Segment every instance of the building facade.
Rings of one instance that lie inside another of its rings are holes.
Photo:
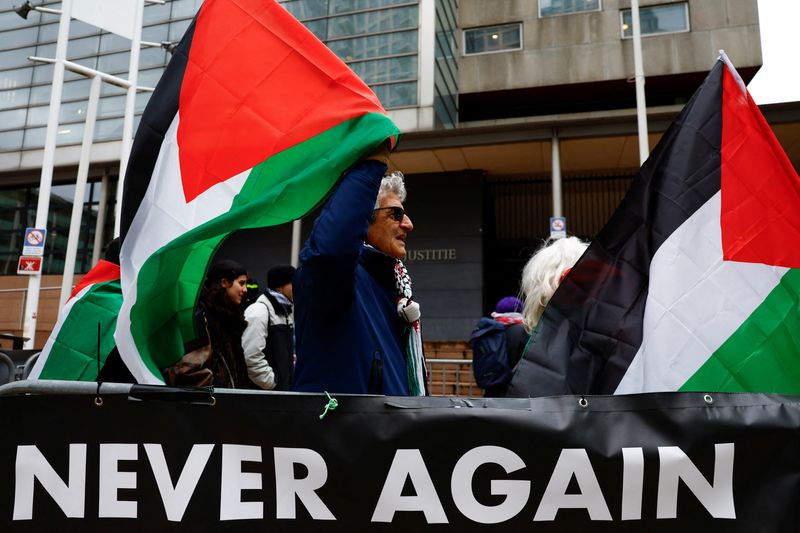
[[[553,160],[561,162],[562,209],[570,232],[590,239],[613,211],[639,167],[629,0],[279,0],[280,4],[302,22],[371,86],[405,135],[391,163],[406,173],[409,195],[406,207],[415,223],[407,260],[423,310],[426,340],[462,340],[468,337],[473,324],[501,296],[516,293],[520,267],[547,234],[549,217],[553,214]],[[0,11],[0,291],[8,303],[0,318],[0,329],[18,332],[24,281],[14,275],[23,229],[32,225],[35,212],[52,66],[31,64],[27,56],[54,57],[58,16],[31,12],[25,21],[8,7]],[[711,68],[719,49],[725,49],[747,82],[761,66],[757,0],[640,0],[651,148]],[[76,273],[86,272],[111,234],[125,95],[121,89],[106,86],[101,99]],[[56,276],[62,272],[67,230],[89,81],[69,72],[65,79],[44,272]],[[218,253],[241,260],[261,282],[268,267],[290,261],[291,226],[237,232]],[[67,59],[127,78],[128,53],[125,40],[73,20]],[[156,43],[179,41],[202,0],[171,0],[162,5],[146,5],[142,39]],[[787,104],[764,109],[796,167],[800,161],[798,106]],[[170,56],[163,48],[142,48],[139,85],[155,86]],[[55,318],[55,310],[40,309],[40,325],[45,332]],[[140,92],[135,110],[139,117],[150,95]],[[309,229],[313,213],[303,221],[303,236]],[[40,4],[58,8],[57,1]]]

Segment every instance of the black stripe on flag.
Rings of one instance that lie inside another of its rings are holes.
[[[134,139],[125,176],[121,213],[120,234],[123,242],[149,185],[165,135],[178,111],[181,88],[191,46],[196,22],[196,16],[186,31],[178,46],[174,50],[172,57],[145,109]]]
[[[722,135],[722,83],[725,63],[719,61],[664,135],[640,170],[621,204],[558,289],[544,312],[536,332],[516,370],[507,393],[511,397],[543,396],[567,394],[611,394],[615,390],[641,345],[643,334],[643,319],[648,291],[650,264],[655,253],[671,234],[715,194],[720,190],[720,151]]]

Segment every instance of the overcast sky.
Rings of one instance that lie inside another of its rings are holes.
[[[762,45],[763,66],[751,82],[748,88],[756,103],[761,104],[800,100],[800,0],[758,0],[760,29]]]

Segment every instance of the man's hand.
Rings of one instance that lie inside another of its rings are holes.
[[[370,154],[363,159],[368,160],[374,160],[389,165],[389,150],[387,144],[387,142],[383,142]]]
[[[397,309],[398,315],[408,323],[412,323],[418,320],[421,315],[419,303],[405,297],[398,300]]]

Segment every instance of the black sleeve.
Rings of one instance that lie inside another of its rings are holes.
[[[528,340],[530,336],[525,329],[524,324],[512,324],[505,329],[506,340],[509,362],[509,366],[513,369],[517,364],[521,358]]]

